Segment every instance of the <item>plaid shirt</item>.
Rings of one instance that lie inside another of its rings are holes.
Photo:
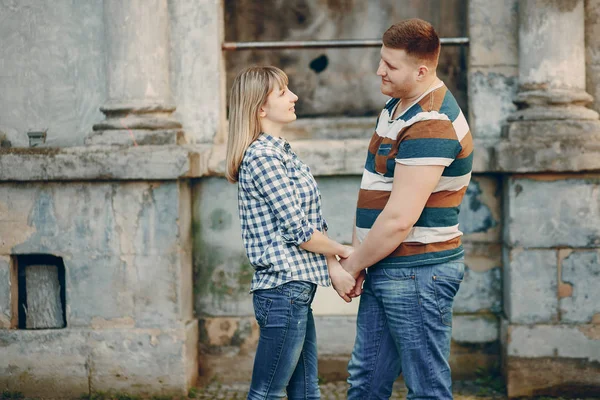
[[[238,202],[243,240],[248,257],[255,270],[250,291],[273,288],[287,282],[300,280],[311,282],[323,286],[330,286],[326,256],[301,249],[299,245],[311,239],[314,229],[322,231],[328,229],[321,212],[321,196],[315,180],[308,167],[294,154],[286,140],[262,133],[247,149],[239,169],[238,184]]]

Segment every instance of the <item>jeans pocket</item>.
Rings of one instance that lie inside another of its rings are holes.
[[[291,303],[295,304],[305,305],[310,304],[313,298],[313,295],[316,289],[316,285],[315,284],[303,281],[293,281],[286,284],[287,288],[291,291],[290,292]]]
[[[269,312],[272,304],[272,300],[268,298],[253,294],[253,304],[255,313],[255,317],[259,326],[262,327],[266,326]]]
[[[454,298],[459,289],[462,280],[455,277],[440,275],[433,275],[433,282],[436,300],[442,323],[448,326],[452,326],[452,310]]]

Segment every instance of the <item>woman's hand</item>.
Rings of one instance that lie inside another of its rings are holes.
[[[340,252],[338,255],[340,258],[345,259],[349,257],[354,251],[354,247],[346,245],[341,245]]]
[[[356,280],[345,270],[343,268],[339,262],[335,257],[328,257],[328,266],[330,278],[334,288],[340,297],[348,303],[351,302],[351,298],[354,293],[356,284]]]

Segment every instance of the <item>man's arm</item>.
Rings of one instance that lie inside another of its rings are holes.
[[[420,216],[428,199],[438,183],[445,167],[441,165],[413,166],[404,165],[396,163],[391,195],[385,207],[376,220],[363,242],[355,250],[349,258],[340,262],[355,278],[363,270],[384,258],[393,252],[408,235],[413,226]]]

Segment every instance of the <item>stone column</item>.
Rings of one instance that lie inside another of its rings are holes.
[[[87,144],[171,144],[183,142],[182,126],[171,114],[176,110],[172,98],[169,80],[169,17],[167,0],[104,0],[104,10],[106,49],[107,87],[108,101],[100,109],[106,116],[106,120],[93,126],[94,133],[87,139]]]
[[[585,91],[584,0],[525,0],[519,2],[519,90],[514,102],[519,108],[509,117],[503,140],[495,148],[496,169],[505,173],[504,255],[503,259],[504,315],[502,334],[505,359],[503,365],[509,398],[536,395],[581,395],[600,392],[600,298],[590,284],[600,273],[600,124],[597,112],[585,107],[594,99]]]

